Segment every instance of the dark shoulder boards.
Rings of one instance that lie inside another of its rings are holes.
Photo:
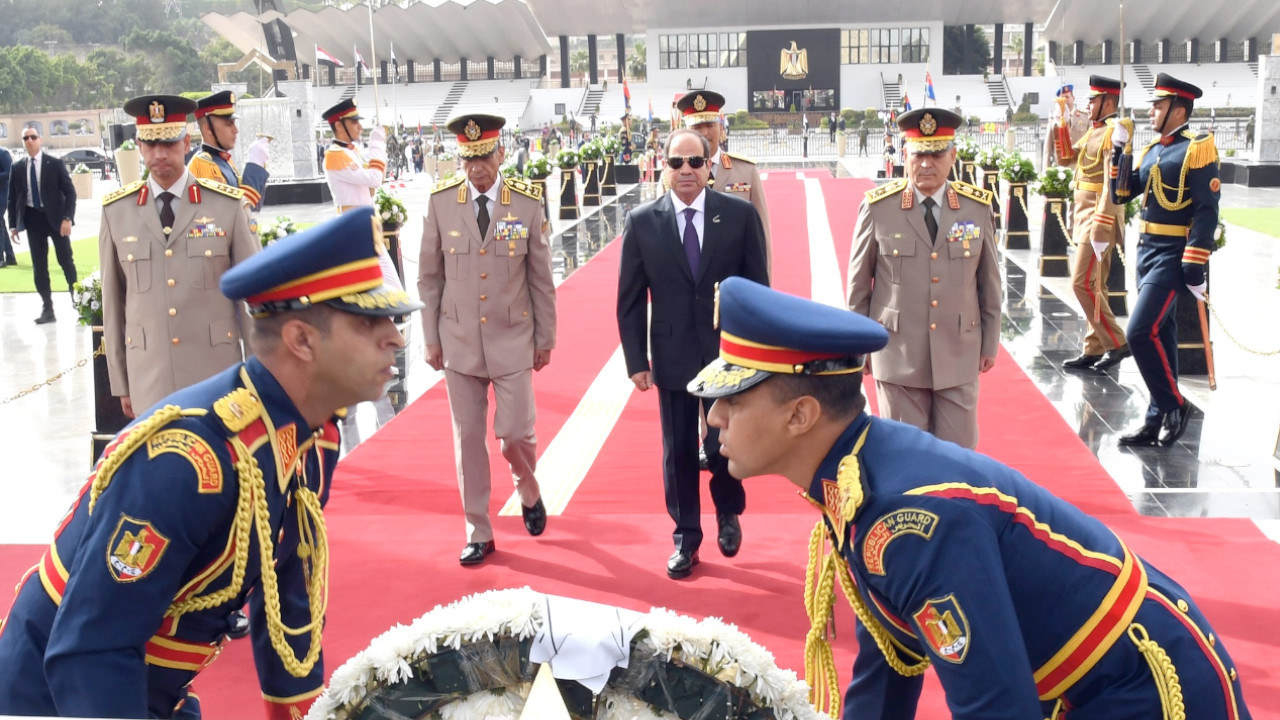
[[[872,203],[897,194],[906,188],[908,184],[906,179],[899,178],[868,191],[865,194],[867,202]]]

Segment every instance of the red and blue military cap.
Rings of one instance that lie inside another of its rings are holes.
[[[422,308],[423,304],[410,298],[395,279],[386,275],[386,268],[394,266],[380,261],[387,245],[381,234],[381,224],[370,207],[361,207],[282,239],[225,272],[220,281],[221,293],[233,300],[244,300],[255,317],[305,308],[322,303],[350,313],[388,317],[402,315]]]
[[[196,108],[193,116],[198,120],[208,115],[213,115],[236,120],[235,112],[236,96],[231,90],[224,90],[212,93],[196,101]]]
[[[196,102],[188,98],[172,95],[158,95],[154,94],[134,98],[126,102],[123,107],[124,112],[135,119],[137,137],[139,141],[157,143],[173,143],[182,140],[187,134],[187,115],[195,110]]]
[[[348,98],[340,101],[323,112],[322,116],[325,121],[331,125],[343,120],[350,119],[361,120],[362,118],[358,110],[354,99]]]
[[[1104,95],[1112,95],[1119,97],[1125,84],[1118,80],[1098,75],[1090,75],[1089,80],[1089,91],[1088,98]]]
[[[720,398],[744,391],[775,374],[832,375],[856,373],[863,369],[865,355],[883,348],[889,340],[887,329],[863,315],[777,291],[741,277],[730,277],[718,285],[717,310],[720,332],[720,357],[705,367],[687,387],[688,392],[699,397]]]
[[[1184,81],[1179,80],[1165,73],[1159,73],[1156,78],[1151,103],[1170,97],[1178,97],[1190,101],[1194,101],[1202,96],[1202,91],[1199,87]]]
[[[1064,84],[1058,89],[1056,93],[1056,97],[1061,97],[1065,93],[1070,92],[1074,94],[1074,88],[1073,84],[1067,83],[1069,84]]]

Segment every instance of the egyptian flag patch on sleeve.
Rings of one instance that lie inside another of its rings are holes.
[[[123,514],[107,548],[107,561],[111,574],[117,582],[124,583],[133,582],[144,578],[156,568],[169,544],[170,540],[156,530],[150,522],[137,520]]]
[[[920,611],[913,615],[913,619],[921,631],[921,636],[928,644],[936,655],[942,659],[955,664],[963,663],[971,642],[970,626],[955,597],[952,593],[944,598],[928,600]]]

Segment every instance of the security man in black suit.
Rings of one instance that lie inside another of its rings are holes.
[[[7,149],[0,148],[0,198],[6,199],[4,203],[0,203],[0,268],[17,264],[10,239],[6,221],[8,190],[13,162],[10,154]]]
[[[640,391],[658,387],[663,446],[663,477],[667,510],[676,524],[674,535],[675,551],[666,564],[669,578],[684,578],[692,572],[703,536],[700,520],[698,441],[699,402],[711,406],[688,393],[686,387],[704,364],[717,357],[719,337],[712,318],[716,283],[736,275],[767,285],[768,275],[763,225],[753,206],[743,199],[707,188],[712,150],[707,140],[692,130],[680,129],[669,135],[666,159],[671,190],[660,198],[629,212],[623,232],[617,307],[618,324],[629,377]],[[704,444],[711,473],[710,489],[717,513],[719,548],[726,557],[733,557],[740,547],[741,533],[738,517],[745,508],[745,495],[741,482],[731,476],[719,451],[718,432],[709,428]]]
[[[22,138],[28,156],[14,163],[8,194],[8,214],[11,224],[10,235],[12,243],[18,242],[18,233],[25,229],[30,246],[35,284],[43,302],[43,311],[34,322],[41,324],[55,322],[48,269],[48,243],[52,239],[57,259],[63,271],[69,289],[78,280],[69,237],[76,208],[76,191],[64,163],[42,151],[42,141],[38,128],[28,127],[23,129]]]

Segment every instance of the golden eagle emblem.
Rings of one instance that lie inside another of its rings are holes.
[[[464,135],[471,141],[477,141],[482,135],[482,130],[474,119],[469,119],[464,129]]]
[[[149,118],[152,123],[164,123],[166,115],[164,105],[154,100],[149,107]]]
[[[925,113],[921,119],[919,125],[920,132],[926,136],[930,136],[934,135],[938,128],[938,124],[932,113]]]
[[[797,48],[796,41],[792,40],[790,48],[781,50],[780,65],[780,73],[783,78],[793,80],[806,78],[808,73],[807,50]]]

